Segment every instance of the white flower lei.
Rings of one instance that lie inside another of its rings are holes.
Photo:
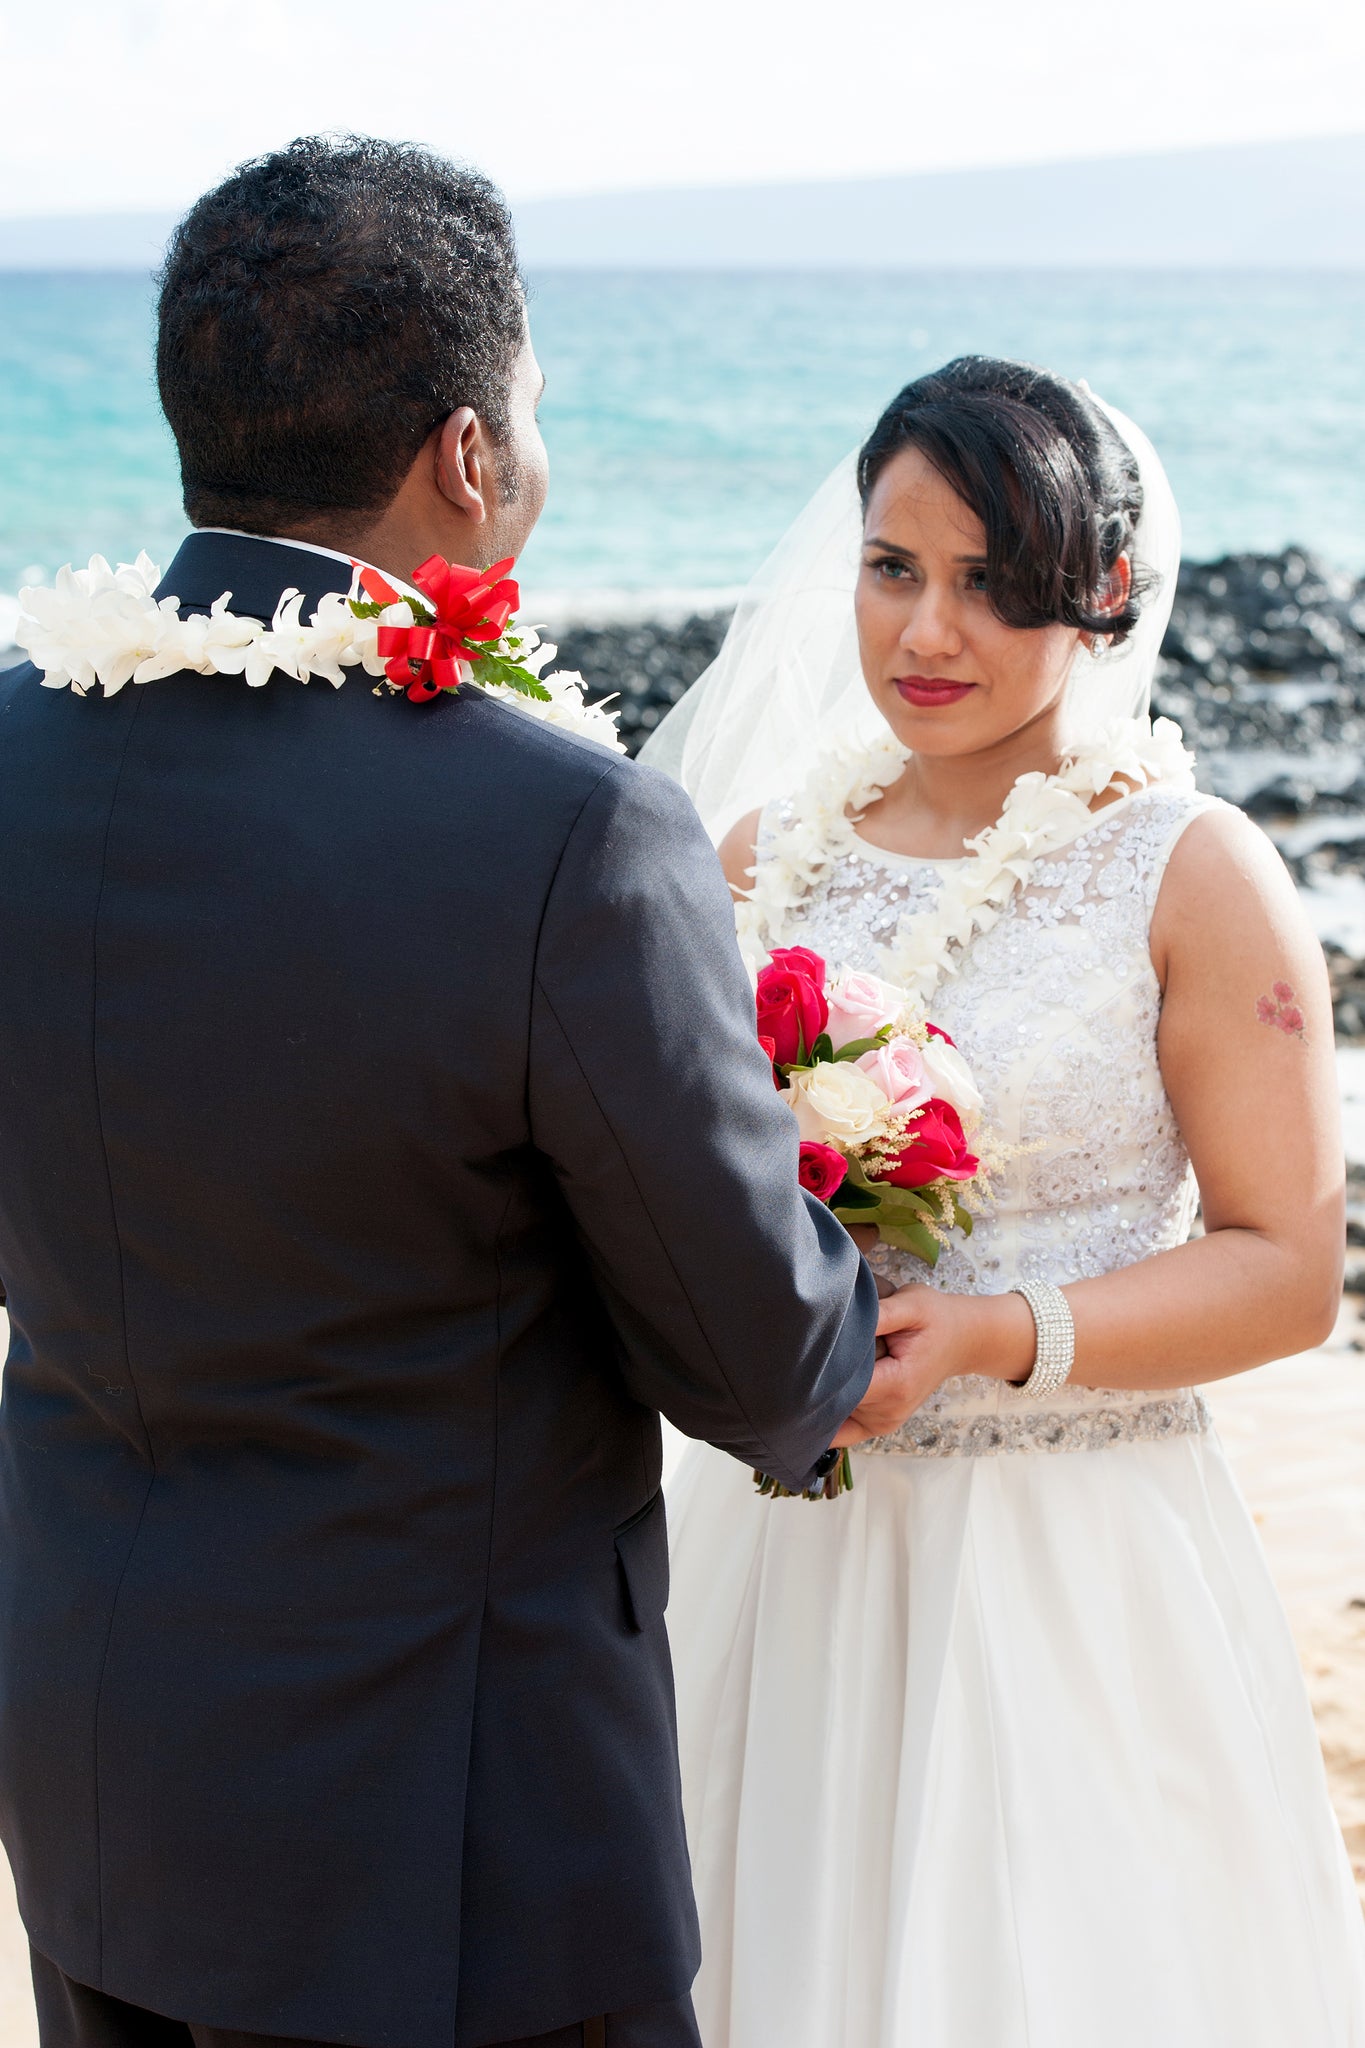
[[[1104,814],[1091,809],[1095,797],[1111,789],[1141,788],[1157,783],[1177,790],[1194,787],[1193,760],[1174,721],[1118,721],[1068,755],[1056,774],[1028,773],[1017,780],[996,823],[966,844],[966,858],[947,879],[935,910],[905,922],[893,943],[879,948],[882,975],[926,1005],[944,979],[956,973],[969,944],[997,922],[1015,893],[1028,882],[1038,862],[1081,834]],[[787,822],[776,826],[756,867],[753,887],[736,909],[741,945],[750,961],[785,943],[788,918],[839,859],[867,850],[855,827],[901,771],[910,754],[889,732],[866,750],[836,752],[813,774]]]
[[[162,573],[145,553],[113,570],[102,556],[93,556],[86,571],[64,566],[52,587],[27,587],[20,592],[20,614],[14,637],[41,673],[44,686],[84,694],[98,684],[111,696],[130,683],[143,684],[179,673],[242,675],[250,687],[261,687],[276,671],[303,683],[316,676],[340,688],[351,668],[382,679],[385,665],[376,648],[380,625],[412,626],[415,617],[404,599],[372,618],[356,617],[343,593],[323,594],[308,624],[301,620],[302,595],[296,588],[284,591],[270,625],[230,612],[228,592],[217,598],[207,616],[180,617],[176,597],[154,598]],[[547,696],[536,700],[503,683],[479,683],[486,695],[526,714],[623,752],[615,715],[601,703],[587,703],[582,678],[573,672],[540,673],[557,651],[527,628],[507,633],[494,651],[533,673]]]

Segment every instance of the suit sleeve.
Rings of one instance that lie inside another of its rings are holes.
[[[874,1279],[841,1225],[799,1187],[797,1124],[774,1091],[769,1065],[756,1042],[752,994],[735,944],[732,903],[716,857],[689,801],[669,780],[632,764],[618,763],[599,781],[568,837],[547,902],[537,952],[529,1081],[533,1139],[553,1164],[621,1341],[629,1389],[690,1436],[705,1439],[793,1487],[801,1486],[867,1388],[872,1374],[877,1301]]]

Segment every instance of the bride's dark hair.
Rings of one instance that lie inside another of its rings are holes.
[[[1127,601],[1118,611],[1105,608],[1108,579],[1118,559],[1130,549],[1143,504],[1138,463],[1101,408],[1080,387],[1029,365],[978,356],[964,356],[906,386],[889,405],[859,454],[858,483],[864,508],[883,469],[903,449],[916,446],[982,522],[986,533],[988,601],[1005,624],[1026,629],[1059,623],[1121,642],[1137,623],[1143,591],[1136,574]]]

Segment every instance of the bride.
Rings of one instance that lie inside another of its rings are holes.
[[[1197,793],[1177,729],[1148,721],[1149,693],[1179,563],[1179,523],[1162,467],[1141,432],[1080,387],[1015,364],[967,358],[910,385],[819,495],[743,604],[719,662],[662,729],[647,757],[681,775],[718,839],[750,942],[797,945],[915,991],[961,1049],[984,1096],[980,1134],[1000,1151],[989,1210],[934,1270],[870,1241],[908,1388],[903,1426],[857,1445],[854,1491],[832,1502],[770,1501],[724,1456],[693,1447],[672,1485],[673,1604],[684,1791],[705,1948],[696,2006],[709,2048],[1365,2048],[1365,1936],[1290,1637],[1250,1520],[1195,1386],[1313,1346],[1331,1329],[1339,1297],[1342,1183],[1328,990],[1320,956],[1277,857],[1239,812]]]

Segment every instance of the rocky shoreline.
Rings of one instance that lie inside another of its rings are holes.
[[[1245,808],[1271,835],[1303,892],[1325,950],[1332,979],[1338,1038],[1365,1045],[1365,580],[1353,582],[1295,547],[1274,555],[1240,554],[1212,562],[1182,564],[1172,620],[1163,646],[1155,709],[1180,721],[1198,754],[1203,785]],[[559,647],[557,666],[581,671],[592,695],[618,694],[622,735],[633,754],[715,656],[730,619],[724,609],[668,618],[621,618],[548,626]],[[21,657],[17,649],[0,650],[0,669]]]
[[[1365,585],[1336,574],[1299,549],[1272,555],[1247,554],[1182,566],[1172,620],[1163,647],[1155,710],[1179,721],[1199,754],[1202,784],[1250,811],[1278,844],[1314,915],[1332,975],[1338,1034],[1345,1041],[1365,1041]],[[592,692],[619,692],[622,733],[634,753],[717,652],[730,616],[723,611],[697,614],[676,623],[623,622],[573,625],[557,633],[560,666],[582,671]]]

